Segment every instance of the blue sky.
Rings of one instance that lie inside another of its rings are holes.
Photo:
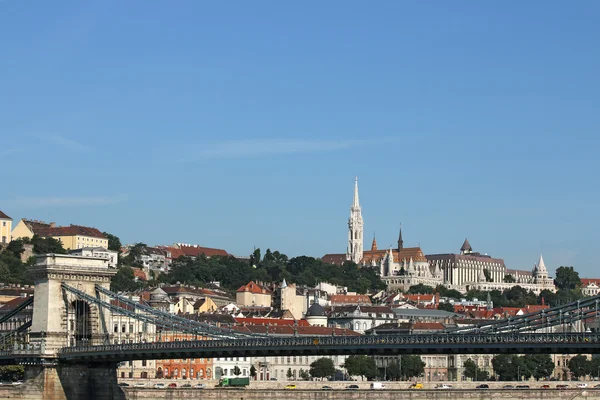
[[[374,230],[380,247],[395,244],[399,222],[403,224],[405,245],[420,245],[426,253],[456,252],[467,236],[475,250],[505,258],[509,268],[530,268],[542,252],[550,270],[560,265],[573,265],[585,276],[596,276],[598,231],[600,91],[599,5],[597,1],[478,2],[327,1],[312,2],[88,1],[43,2],[0,0],[0,157],[3,167],[0,208],[16,220],[22,217],[95,226],[119,235],[124,242],[168,243],[185,242],[223,248],[235,254],[248,255],[254,247],[277,249],[290,255],[344,252],[354,176],[358,175],[368,248]]]

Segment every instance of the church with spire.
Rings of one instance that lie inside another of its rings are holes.
[[[412,286],[420,284],[434,287],[441,285],[464,292],[471,289],[482,290],[504,290],[517,284],[538,294],[545,289],[555,292],[554,280],[549,277],[542,256],[531,271],[519,271],[507,270],[503,259],[495,258],[488,255],[475,252],[466,238],[460,249],[460,254],[441,254],[425,255],[420,247],[405,247],[400,225],[397,248],[379,249],[374,235],[370,250],[364,250],[364,223],[359,198],[358,181],[355,177],[353,198],[348,221],[348,240],[345,254],[326,254],[321,258],[325,263],[340,265],[347,261],[351,261],[363,267],[369,267],[377,270],[382,280],[390,291],[406,290]],[[506,275],[511,275],[512,279],[506,279]]]
[[[436,286],[443,283],[441,271],[431,267],[420,247],[404,247],[401,225],[396,248],[379,249],[374,236],[370,250],[364,250],[364,223],[359,199],[358,184],[359,179],[355,178],[353,200],[350,210],[350,216],[348,220],[348,240],[346,254],[327,254],[321,258],[326,263],[341,265],[346,261],[351,261],[361,266],[374,268],[379,271],[380,276],[390,289],[398,289],[403,290],[420,283],[425,285]]]

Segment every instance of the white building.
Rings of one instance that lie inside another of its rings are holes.
[[[101,247],[83,247],[85,248],[74,249],[69,251],[69,254],[78,256],[99,258],[108,260],[108,264],[110,268],[117,268],[118,264],[118,252]]]
[[[221,357],[213,359],[213,368],[216,380],[223,378],[250,377],[251,358],[245,357]],[[236,366],[239,370],[239,374],[237,376],[235,373]]]

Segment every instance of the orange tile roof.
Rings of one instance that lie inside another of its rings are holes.
[[[591,283],[595,283],[598,286],[600,286],[600,278],[581,278],[580,280],[582,284],[583,287],[587,286]]]
[[[404,248],[399,252],[393,249],[392,252],[392,256],[395,262],[400,262],[406,260],[408,263],[412,257],[414,262],[428,262],[420,247],[412,247],[410,248]],[[361,262],[365,264],[369,264],[373,261],[378,262],[385,258],[389,250],[384,249],[382,250],[368,250],[363,252],[363,258]],[[323,262],[329,264],[342,265],[346,260],[346,254],[327,254],[322,257]]]
[[[431,302],[435,300],[436,303],[438,303],[440,298],[439,294],[407,294],[403,297],[407,300],[419,303],[420,302]]]
[[[445,326],[441,323],[437,322],[415,322],[412,327],[415,330],[444,330]]]
[[[134,276],[141,280],[146,281],[147,279],[146,273],[142,270],[138,268],[133,268]]]
[[[259,285],[252,281],[245,285],[243,285],[236,291],[240,293],[243,292],[250,292],[256,294],[271,294],[271,292],[267,289]]]

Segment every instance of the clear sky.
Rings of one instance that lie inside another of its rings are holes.
[[[598,233],[600,90],[600,2],[590,1],[483,2],[479,1],[329,1],[325,2],[257,1],[54,1],[4,0],[0,2],[0,160],[2,167],[0,209],[16,220],[23,217],[93,226],[119,235],[124,243],[141,241],[151,244],[186,242],[225,249],[237,255],[248,255],[254,247],[277,249],[290,255],[314,255],[345,251],[354,176],[358,176],[368,249],[374,230],[381,248],[395,243],[401,222],[406,246],[420,244],[425,253],[457,252],[466,236],[476,251],[505,258],[508,268],[530,268],[542,252],[550,271],[561,265],[574,265],[583,276],[598,277]]]

